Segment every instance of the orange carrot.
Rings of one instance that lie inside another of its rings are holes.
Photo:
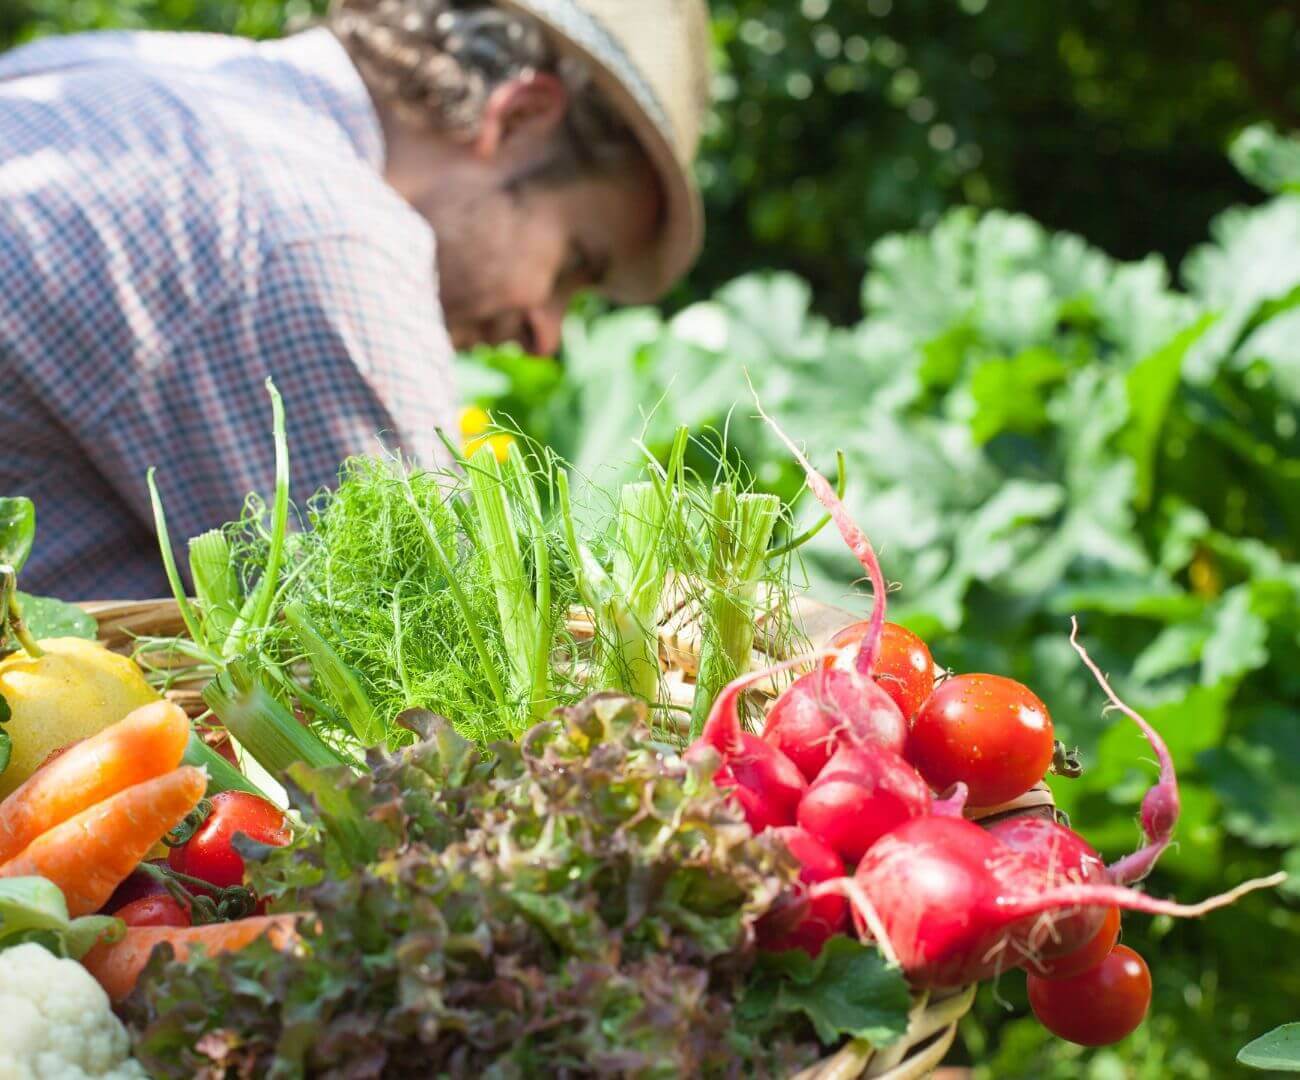
[[[199,802],[206,788],[206,773],[200,768],[184,766],[125,789],[43,833],[16,856],[0,866],[0,878],[19,876],[44,876],[63,890],[70,915],[74,917],[96,912],[161,837],[181,822]]]
[[[127,788],[175,769],[182,760],[190,729],[185,713],[173,703],[161,701],[138,708],[119,722],[71,746],[41,768],[0,803],[0,865],[14,857],[42,834],[86,809]]]
[[[166,941],[172,946],[178,959],[185,959],[196,946],[203,946],[209,955],[243,948],[264,933],[269,933],[273,944],[282,949],[295,938],[294,925],[297,913],[270,916],[258,916],[227,923],[218,923],[188,927],[129,927],[122,939],[113,943],[100,943],[85,955],[81,962],[105,990],[113,1001],[119,1001],[130,993],[156,945]]]

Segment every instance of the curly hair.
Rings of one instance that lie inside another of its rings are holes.
[[[557,183],[583,174],[615,172],[642,155],[638,142],[593,84],[588,68],[576,58],[561,55],[538,20],[505,11],[484,0],[340,0],[325,21],[346,48],[374,95],[408,119],[459,140],[473,138],[493,89],[511,79],[537,72],[551,73],[560,79],[570,96],[562,128],[546,164],[529,177]]]

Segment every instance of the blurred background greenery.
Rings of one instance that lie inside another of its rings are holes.
[[[1300,152],[1300,142],[1272,133],[1300,127],[1300,5],[1291,0],[1035,3],[1030,0],[714,0],[717,102],[700,168],[712,225],[705,259],[662,309],[609,312],[584,304],[571,316],[562,366],[507,350],[481,350],[460,365],[464,394],[554,446],[587,474],[617,480],[630,433],[661,449],[678,423],[725,434],[765,487],[795,497],[799,480],[747,410],[746,368],[767,406],[828,467],[846,450],[850,506],[881,547],[899,618],[927,636],[943,663],[1021,677],[1048,701],[1064,736],[1083,746],[1088,773],[1056,788],[1075,825],[1111,856],[1137,843],[1136,804],[1153,771],[1134,732],[1101,716],[1102,700],[1067,648],[1068,614],[1078,614],[1092,652],[1167,736],[1185,782],[1180,842],[1149,887],[1191,899],[1286,864],[1300,876]],[[1011,976],[983,995],[952,1057],[984,1078],[1215,1078],[1237,1074],[1235,1051],[1252,1037],[1300,1014],[1300,889],[1249,899],[1195,924],[1130,918],[1124,935],[1151,962],[1157,994],[1150,1021],[1118,1047],[1088,1052],[1050,1039],[1027,1014],[1022,980]],[[206,29],[266,37],[321,7],[307,0],[7,0],[0,10],[0,48],[43,34],[106,27]],[[810,587],[825,598],[853,607],[856,566],[825,535],[805,559]]]

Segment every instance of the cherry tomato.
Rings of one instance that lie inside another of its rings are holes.
[[[212,796],[212,812],[191,838],[182,845],[171,849],[168,860],[172,869],[221,887],[243,884],[244,861],[232,845],[233,837],[239,832],[263,844],[282,846],[290,841],[291,833],[282,810],[265,800],[245,792],[227,791]]]
[[[968,786],[970,806],[982,807],[995,806],[1023,794],[1044,776],[1053,758],[1053,725],[1045,704],[1026,687],[1013,680],[991,674],[968,674],[949,678],[934,691],[914,718],[905,755],[934,789],[941,792],[960,780]]]
[[[1045,980],[1060,980],[1074,977],[1092,969],[1102,963],[1115,947],[1118,940],[1121,922],[1120,912],[1117,907],[1106,908],[1104,920],[1096,934],[1082,946],[1055,958],[1040,956],[1028,960],[1022,965],[1029,974]]]
[[[876,681],[896,703],[906,719],[911,720],[932,692],[934,685],[934,664],[929,649],[923,640],[902,626],[886,622],[882,631],[880,651],[872,674]],[[836,648],[857,647],[868,630],[868,622],[864,621],[847,627],[836,634],[830,644]],[[850,652],[827,660],[826,665],[849,669],[853,668],[854,654]]]
[[[1061,1038],[1085,1046],[1101,1046],[1117,1042],[1130,1034],[1142,1023],[1150,1006],[1152,991],[1150,972],[1140,955],[1126,946],[1116,945],[1099,965],[1072,978],[1051,980],[1029,975],[1027,980],[1029,1000],[1034,1014],[1049,1031]]]
[[[130,927],[186,927],[192,924],[190,912],[171,895],[165,894],[142,897],[130,902],[113,913]]]

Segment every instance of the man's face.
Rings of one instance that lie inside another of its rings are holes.
[[[649,163],[636,159],[609,175],[577,177],[559,182],[544,182],[537,178],[553,160],[569,101],[565,88],[555,76],[540,73],[506,82],[491,92],[475,137],[462,143],[407,129],[391,118],[386,127],[389,156],[386,172],[389,181],[431,225],[436,237],[440,298],[451,337],[457,348],[515,340],[532,353],[548,355],[558,350],[562,317],[575,291],[601,288],[602,278],[638,265],[648,255],[655,240],[660,207],[659,188]]]
[[[600,288],[601,280],[616,268],[634,264],[648,254],[654,239],[659,205],[658,188],[647,164],[611,177],[576,178],[554,186],[527,182],[517,185],[518,163],[507,159],[469,160],[447,171],[416,207],[432,225],[436,237],[440,295],[448,328],[456,348],[514,340],[534,354],[549,355],[558,349],[562,319],[575,291]]]

